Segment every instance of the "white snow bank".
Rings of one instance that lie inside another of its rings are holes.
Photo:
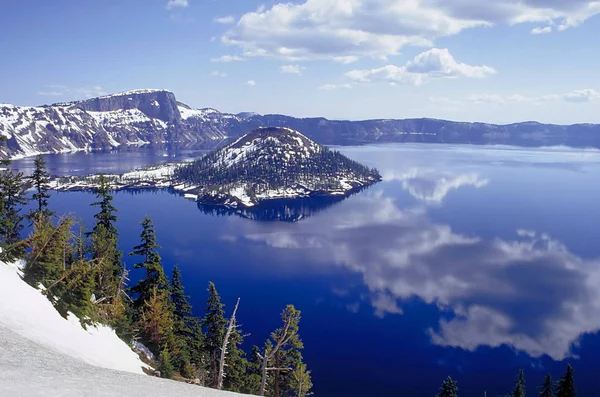
[[[0,327],[6,328],[19,335],[33,342],[59,353],[96,366],[139,374],[143,374],[142,366],[146,366],[138,357],[115,333],[111,328],[105,326],[89,327],[85,331],[81,326],[78,319],[73,315],[69,315],[69,320],[64,319],[41,292],[31,287],[22,280],[19,274],[18,266],[10,265],[0,262]]]

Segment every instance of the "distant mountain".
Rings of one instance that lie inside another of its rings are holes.
[[[344,121],[321,118],[296,118],[283,115],[262,115],[247,112],[235,114],[222,113],[214,109],[194,109],[176,100],[175,95],[168,90],[134,90],[87,100],[34,107],[7,105],[0,104],[0,133],[9,138],[7,147],[0,149],[0,156],[20,157],[42,153],[55,153],[72,151],[109,149],[124,145],[138,145],[155,143],[184,146],[227,138],[234,138],[262,126],[287,127],[300,131],[320,144],[342,144],[400,142],[491,144],[501,144],[521,146],[556,146],[589,147],[600,148],[600,124],[580,124],[565,126],[529,122],[504,125],[458,122],[430,119]]]
[[[276,127],[256,129],[222,148],[214,151],[190,163],[176,168],[172,176],[176,182],[199,187],[188,191],[197,194],[198,203],[232,207],[251,207],[265,200],[326,196],[343,196],[382,180],[378,172],[353,161],[336,151],[331,150],[314,142],[299,132],[288,128]]]

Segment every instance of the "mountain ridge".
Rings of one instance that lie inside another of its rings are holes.
[[[224,113],[212,108],[195,109],[177,100],[173,92],[163,89],[143,89],[128,91],[77,101],[38,106],[18,106],[0,103],[0,133],[8,138],[7,145],[0,149],[0,157],[18,158],[43,153],[55,153],[114,149],[120,146],[155,144],[188,145],[237,137],[259,127],[287,127],[301,131],[319,144],[348,144],[406,142],[468,144],[499,144],[528,147],[549,146],[567,146],[579,148],[600,148],[600,125],[589,123],[562,125],[527,121],[502,125],[480,122],[453,121],[429,118],[350,120],[332,120],[322,117],[299,118],[278,114],[261,114],[246,112],[234,114]]]

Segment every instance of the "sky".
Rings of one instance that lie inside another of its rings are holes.
[[[408,118],[424,117],[498,123],[533,121],[562,124],[600,123],[600,51],[600,1],[578,0],[296,0],[113,0],[93,1],[3,0],[0,15],[0,103],[36,105],[81,99],[138,88],[164,88],[174,92],[178,100],[196,108],[210,107],[225,112],[277,113],[300,117],[325,117],[335,119]]]

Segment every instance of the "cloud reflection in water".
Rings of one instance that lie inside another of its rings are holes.
[[[572,355],[572,348],[583,334],[600,330],[600,318],[594,314],[600,312],[600,260],[583,260],[571,252],[561,243],[546,235],[520,230],[512,240],[486,240],[453,232],[449,225],[431,223],[423,207],[400,209],[393,199],[375,189],[348,200],[345,204],[294,225],[278,225],[267,229],[254,222],[244,222],[242,233],[247,242],[288,250],[299,250],[297,266],[310,262],[319,266],[341,266],[361,275],[370,292],[370,302],[377,315],[402,314],[402,302],[415,297],[429,304],[435,304],[445,315],[427,331],[435,344],[473,350],[480,346],[508,345],[536,357],[546,354],[557,360]]]

